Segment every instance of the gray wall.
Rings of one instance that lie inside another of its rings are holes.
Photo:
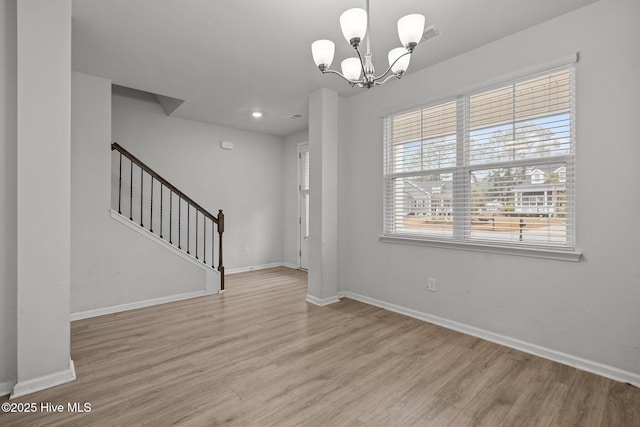
[[[283,260],[283,138],[276,137],[178,118],[166,116],[161,106],[155,103],[113,94],[112,123],[113,140],[119,143],[209,211],[215,214],[219,208],[225,211],[224,262],[226,270],[279,262]],[[235,142],[232,151],[220,149],[220,140]],[[245,248],[249,248],[249,254],[245,254]]]
[[[205,274],[203,270],[114,220],[110,214],[111,186],[111,80],[74,72],[72,76],[72,114],[71,229],[71,312],[76,313],[181,294],[205,290]]]
[[[640,28],[637,24],[640,8],[638,0],[602,0],[591,5],[405,77],[402,81],[364,92],[347,100],[346,114],[351,114],[351,126],[340,135],[340,213],[339,236],[340,258],[339,281],[341,289],[444,318],[547,348],[640,374],[640,311],[637,306],[640,299],[640,228],[637,224],[640,200],[637,184],[640,180],[640,145],[637,138],[640,56]],[[580,51],[577,72],[577,244],[584,252],[584,259],[578,263],[384,243],[378,239],[382,231],[382,115],[457,93],[462,88],[476,86],[499,77]],[[427,277],[437,278],[438,292],[425,291]],[[416,51],[416,55],[429,55],[428,44]],[[604,25],[607,31],[594,31]]]
[[[308,142],[308,130],[291,135],[285,138],[284,144],[283,163],[283,182],[282,186],[283,192],[283,226],[284,230],[283,241],[283,262],[291,266],[298,266],[298,205],[299,201],[298,196],[298,144],[304,142]]]
[[[0,3],[0,214],[0,360],[0,395],[10,392],[16,379],[16,319],[17,263],[16,252],[17,236],[16,232],[17,222],[16,204],[17,200],[17,154],[16,79],[16,57],[17,53],[16,24],[16,0],[7,0]]]

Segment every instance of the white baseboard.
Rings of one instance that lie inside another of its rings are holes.
[[[71,321],[79,320],[132,310],[177,301],[218,293],[220,292],[219,276],[218,273],[208,269],[206,291],[199,291],[181,294],[134,302],[74,313],[70,314]],[[274,263],[251,266],[234,269],[229,269],[225,271],[226,275],[283,266],[295,269],[298,267],[292,265],[280,262],[281,263]],[[215,277],[209,277],[214,275],[215,272]],[[120,221],[122,219],[116,218]]]
[[[252,271],[284,266],[290,268],[297,269],[297,266],[281,262],[275,262],[277,263],[272,263],[256,265],[236,268],[225,269],[225,274],[229,275],[230,274],[234,274]]]
[[[11,394],[16,383],[16,381],[10,381],[6,382],[0,383],[0,396],[3,396]]]
[[[296,264],[288,263],[284,263],[283,261],[282,266],[293,269],[298,269],[298,266]]]
[[[35,392],[73,381],[76,379],[74,364],[70,358],[69,363],[69,368],[63,371],[28,380],[16,383],[13,389],[13,393],[10,395],[10,399],[21,397]]]
[[[379,300],[348,291],[340,291],[339,296],[348,298],[395,312],[473,336],[547,359],[624,383],[628,383],[640,388],[640,374],[624,370],[611,366],[530,343],[510,337],[484,330],[468,325],[437,316],[432,315]],[[306,300],[309,301],[309,295]]]
[[[70,314],[71,321],[79,320],[131,310],[177,301],[204,296],[217,293],[217,292],[209,293],[205,291],[196,291],[194,292],[186,293],[157,298],[118,305],[90,310]]]
[[[324,306],[335,303],[340,301],[338,295],[322,299],[312,295],[308,294],[307,293],[306,300],[306,301],[315,305],[320,306]]]

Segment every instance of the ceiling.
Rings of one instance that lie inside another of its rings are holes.
[[[351,88],[337,76],[322,75],[312,60],[310,44],[318,38],[330,38],[337,45],[333,68],[339,67],[341,60],[353,55],[353,50],[343,38],[338,21],[341,12],[352,7],[364,7],[364,0],[326,0],[313,2],[297,0],[106,0],[73,0],[72,58],[74,70],[111,79],[115,84],[185,101],[171,115],[191,119],[280,136],[286,136],[307,128],[308,94],[321,87],[333,89],[345,97],[351,97],[366,89]],[[419,45],[412,57],[408,74],[588,4],[596,0],[371,0],[371,42],[374,64],[380,72],[386,68],[386,53],[399,45],[396,28],[397,19],[409,13],[425,14],[427,26],[435,24],[443,35]],[[253,110],[265,112],[260,120],[250,117]],[[296,113],[305,115],[297,119],[286,118]],[[403,84],[400,80],[387,84]]]

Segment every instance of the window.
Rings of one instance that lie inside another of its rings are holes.
[[[299,191],[305,191],[308,195],[309,187],[309,153],[308,148],[309,147],[305,146],[301,148],[306,151],[299,152],[300,166],[300,186]]]
[[[448,242],[489,248],[494,247],[546,251],[574,251],[574,121],[574,69],[571,65],[483,90],[464,94],[442,102],[387,116],[384,120],[384,227],[383,238],[430,242]]]

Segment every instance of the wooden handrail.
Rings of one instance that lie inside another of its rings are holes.
[[[177,195],[202,213],[208,218],[217,224],[218,224],[218,218],[209,212],[185,194],[170,183],[164,178],[116,142],[111,144],[111,149],[119,152],[135,164],[164,185]]]

